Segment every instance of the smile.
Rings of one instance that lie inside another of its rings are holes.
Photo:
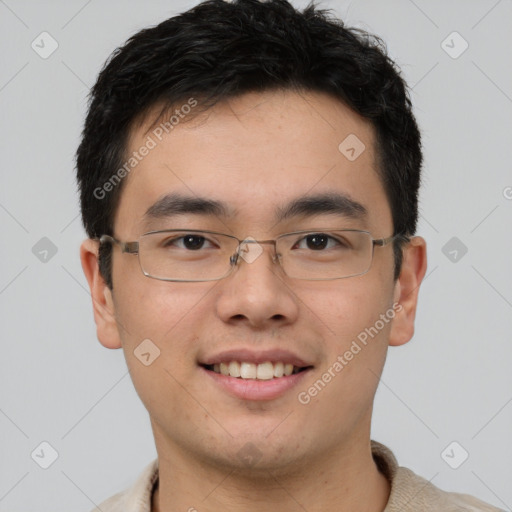
[[[206,369],[222,375],[243,379],[269,380],[276,379],[298,373],[306,369],[308,367],[298,367],[290,363],[274,362],[269,361],[258,364],[247,362],[229,361],[231,362],[223,362],[211,365],[204,365]]]

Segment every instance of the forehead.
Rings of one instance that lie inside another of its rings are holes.
[[[251,93],[222,102],[202,113],[193,113],[194,101],[185,101],[156,122],[157,109],[147,115],[145,121],[132,131],[127,148],[127,158],[136,158],[136,165],[127,173],[115,219],[115,232],[141,234],[149,211],[166,195],[206,199],[225,205],[226,221],[248,225],[261,230],[275,224],[277,218],[299,197],[337,194],[363,206],[368,212],[368,227],[390,229],[391,221],[389,207],[377,169],[374,130],[371,124],[334,98],[324,93],[299,93],[287,91],[274,91],[262,93]]]

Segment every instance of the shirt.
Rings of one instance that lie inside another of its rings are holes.
[[[371,440],[372,455],[380,472],[384,474],[389,481],[391,486],[389,500],[383,512],[504,512],[469,495],[443,491],[405,467],[399,467],[397,461],[391,450],[382,444]],[[99,509],[103,512],[151,512],[151,504],[153,491],[158,478],[158,459],[154,459],[143,471],[131,487],[111,497],[100,504]],[[97,512],[97,508],[90,512]]]

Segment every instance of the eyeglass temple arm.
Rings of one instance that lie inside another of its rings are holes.
[[[139,244],[137,241],[131,242],[122,242],[109,235],[102,235],[99,239],[100,244],[103,243],[110,243],[119,245],[123,253],[137,254],[139,249]]]
[[[400,239],[401,241],[406,242],[410,241],[410,237],[406,235],[401,234],[397,234],[386,238],[380,239],[374,239],[373,241],[373,245],[384,246],[393,241],[396,239]]]

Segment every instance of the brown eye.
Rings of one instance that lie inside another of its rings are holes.
[[[206,239],[204,237],[195,235],[187,235],[183,237],[182,236],[183,241],[183,245],[188,249],[193,250],[197,250],[202,248]]]
[[[327,246],[329,239],[328,235],[322,234],[314,234],[312,235],[308,235],[306,238],[307,247],[310,249],[315,250],[323,249]]]
[[[183,236],[175,237],[168,238],[163,241],[161,245],[165,248],[174,248],[185,249],[191,251],[196,251],[201,249],[205,247],[205,244],[210,243],[211,246],[213,244],[202,235],[192,234],[189,233]]]
[[[335,247],[342,247],[343,245],[340,241],[336,239],[332,236],[325,233],[311,233],[296,242],[294,249],[307,249],[313,251],[322,251],[325,249],[331,249]]]

